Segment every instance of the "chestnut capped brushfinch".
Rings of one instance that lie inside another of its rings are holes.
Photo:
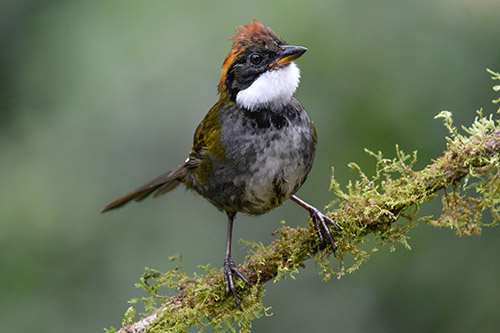
[[[240,26],[232,39],[232,47],[222,66],[222,75],[218,87],[219,99],[197,127],[194,135],[193,146],[185,162],[173,170],[157,177],[147,184],[107,205],[102,213],[122,206],[130,201],[140,201],[154,193],[154,197],[167,193],[181,184],[199,193],[217,208],[226,213],[228,219],[226,248],[224,264],[225,291],[233,295],[236,305],[241,308],[233,278],[238,277],[248,284],[248,280],[237,268],[231,257],[231,243],[233,222],[238,212],[254,215],[264,214],[281,205],[285,200],[290,199],[308,210],[321,243],[329,242],[334,252],[336,248],[329,226],[339,229],[334,221],[295,195],[305,180],[313,164],[317,139],[315,128],[302,104],[292,96],[299,85],[300,71],[294,61],[307,51],[305,47],[288,45],[268,27],[254,20],[249,24]]]

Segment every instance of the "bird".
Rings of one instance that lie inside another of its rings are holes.
[[[235,304],[241,309],[241,302],[236,293],[235,278],[239,278],[249,286],[249,281],[238,269],[231,256],[231,246],[233,223],[237,213],[260,215],[266,213],[283,204],[285,200],[290,199],[306,209],[309,213],[322,247],[330,245],[335,254],[336,247],[330,228],[339,229],[335,221],[310,204],[297,197],[296,193],[305,181],[314,161],[317,138],[315,126],[301,103],[293,96],[299,84],[300,71],[295,61],[307,51],[305,47],[288,44],[268,27],[254,19],[248,24],[239,26],[235,35],[231,38],[232,46],[222,65],[222,75],[217,89],[219,98],[195,130],[192,148],[186,160],[176,168],[159,176],[148,183],[106,205],[101,213],[118,208],[131,201],[141,201],[152,194],[157,197],[171,191],[182,184],[188,189],[197,192],[227,216],[227,237],[223,269],[226,295],[232,294]]]

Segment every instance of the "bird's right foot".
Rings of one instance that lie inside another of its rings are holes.
[[[227,295],[231,292],[237,306],[242,310],[239,298],[237,297],[235,285],[234,280],[234,276],[238,277],[244,281],[248,286],[250,283],[246,277],[238,270],[231,257],[226,257],[224,260],[224,270],[225,290]]]

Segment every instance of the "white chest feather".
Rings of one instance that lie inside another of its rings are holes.
[[[287,66],[265,72],[259,77],[247,88],[239,92],[236,97],[236,103],[240,106],[250,110],[254,110],[260,107],[267,106],[279,106],[288,103],[299,84],[300,74],[300,70],[294,62],[292,62]]]

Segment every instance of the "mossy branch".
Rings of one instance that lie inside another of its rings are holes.
[[[336,255],[340,266],[336,269],[332,268],[328,259],[331,254],[330,247],[323,248],[319,245],[314,228],[292,228],[284,225],[275,233],[276,239],[269,245],[246,242],[252,248],[240,270],[250,281],[252,286],[248,287],[238,280],[238,295],[242,303],[243,311],[237,308],[232,297],[226,297],[224,290],[224,280],[222,272],[209,266],[199,267],[205,273],[189,276],[181,271],[181,266],[164,274],[148,268],[138,285],[146,290],[150,296],[130,301],[144,303],[146,312],[141,320],[135,321],[135,310],[131,306],[124,317],[122,332],[183,332],[192,327],[204,328],[211,326],[217,331],[234,331],[239,327],[244,332],[250,329],[252,320],[266,314],[268,309],[263,306],[262,299],[265,283],[271,280],[277,280],[297,273],[307,259],[312,258],[318,263],[326,281],[335,275],[339,278],[347,272],[355,271],[377,248],[366,250],[359,247],[370,235],[374,235],[375,243],[393,248],[398,242],[409,248],[406,233],[421,220],[441,228],[453,228],[461,237],[479,233],[484,225],[497,225],[500,219],[500,121],[484,116],[481,109],[472,126],[460,133],[453,124],[451,112],[443,111],[436,118],[442,118],[451,135],[447,139],[447,148],[442,155],[421,171],[412,170],[417,154],[406,154],[396,147],[396,157],[392,159],[383,158],[382,153],[367,152],[376,159],[375,176],[369,177],[353,162],[349,166],[359,171],[359,179],[350,182],[344,191],[332,175],[331,189],[337,198],[329,205],[328,215],[334,219],[342,230],[333,232],[338,248]],[[437,197],[442,196],[443,213],[437,220],[430,217],[416,218],[420,205]],[[500,80],[500,74],[490,71],[494,80]],[[176,294],[169,296],[164,295],[165,287]],[[483,221],[484,212],[488,212],[488,222]],[[352,263],[345,269],[347,259]],[[495,91],[500,90],[500,86],[494,86]]]

